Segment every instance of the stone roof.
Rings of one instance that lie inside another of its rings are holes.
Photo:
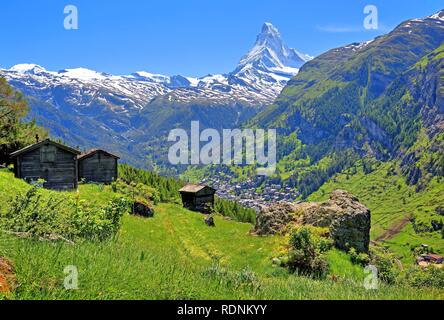
[[[196,193],[206,188],[214,189],[210,187],[205,185],[189,184],[179,190],[179,192],[190,193]]]
[[[63,149],[71,153],[79,155],[81,152],[76,149],[67,146],[49,139],[46,139],[42,141],[28,146],[14,152],[9,155],[12,157],[16,157],[24,153],[31,151],[40,147],[40,146],[49,144],[54,145],[59,148]]]
[[[102,152],[107,155],[111,157],[113,157],[117,159],[120,159],[120,157],[118,156],[101,149],[91,149],[86,152],[81,154],[78,156],[78,160],[91,156],[98,152]]]

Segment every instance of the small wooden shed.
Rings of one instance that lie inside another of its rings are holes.
[[[80,151],[48,139],[47,139],[24,148],[15,152],[10,155],[14,162],[15,176],[30,182],[45,179],[44,188],[57,190],[65,190],[76,189],[78,180],[77,169],[77,157],[80,153]]]
[[[195,211],[206,212],[209,206],[214,207],[214,202],[216,190],[206,185],[201,185],[189,184],[178,190],[181,194],[183,206],[188,209]]]
[[[83,154],[78,157],[78,161],[79,181],[84,180],[86,182],[90,182],[108,184],[112,182],[117,180],[118,174],[118,163],[119,157],[101,149],[93,149]]]

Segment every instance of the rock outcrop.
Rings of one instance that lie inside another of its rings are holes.
[[[321,203],[301,203],[297,204],[287,203],[280,203],[264,209],[258,214],[255,233],[260,235],[275,234],[282,231],[290,224],[296,224],[303,225],[307,224],[320,227],[328,227],[330,230],[330,236],[333,240],[337,248],[344,250],[348,250],[353,247],[360,252],[366,252],[368,249],[370,238],[371,215],[370,210],[360,203],[356,197],[345,191],[341,190],[336,190],[332,192],[329,200]]]
[[[330,234],[336,246],[340,249],[346,250],[353,248],[360,252],[367,252],[369,248],[370,238],[371,218],[371,214],[369,209],[359,202],[357,198],[347,192],[340,190],[336,190],[331,196],[330,203],[339,207],[340,209],[336,214],[330,226]]]
[[[292,203],[286,202],[280,202],[268,207],[263,207],[257,216],[256,221],[256,225],[254,231],[255,234],[262,235],[269,235],[278,233],[284,229],[289,223],[295,220],[296,205]]]

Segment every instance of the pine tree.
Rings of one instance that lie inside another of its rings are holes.
[[[19,91],[15,90],[9,85],[5,79],[0,77],[0,164],[6,163],[10,163],[9,155],[10,153],[35,142],[37,136],[41,139],[47,138],[48,134],[46,130],[36,125],[35,121],[28,122],[24,121],[29,109],[27,102]]]

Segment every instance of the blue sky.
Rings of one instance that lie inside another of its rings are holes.
[[[170,75],[179,74],[191,76],[201,76],[210,73],[220,73],[232,71],[239,60],[252,46],[263,23],[269,21],[277,27],[288,45],[310,55],[316,55],[334,47],[370,39],[387,32],[404,20],[429,15],[444,8],[444,1],[440,0],[303,0],[276,0],[272,1],[258,0],[162,0],[129,0],[123,1],[87,0],[43,0],[39,1],[15,0],[1,3],[0,35],[3,43],[0,53],[0,67],[7,68],[19,63],[37,63],[50,70],[59,70],[65,68],[83,67],[115,74],[127,74],[140,70]],[[380,28],[377,32],[363,29],[364,8],[368,3],[378,7]],[[69,4],[75,5],[79,12],[79,30],[64,30],[63,23],[65,16],[62,9]]]

